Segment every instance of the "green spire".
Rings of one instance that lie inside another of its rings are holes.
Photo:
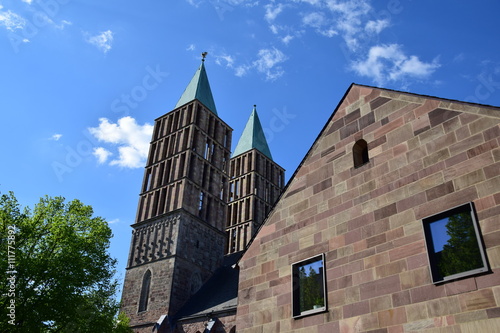
[[[175,107],[177,108],[183,105],[196,99],[199,101],[211,111],[217,115],[217,112],[212,94],[209,83],[204,64],[204,57],[200,66],[194,75],[189,84],[180,98]]]
[[[256,110],[255,104],[249,119],[240,138],[236,147],[233,153],[233,157],[249,151],[254,148],[258,150],[270,159],[273,160],[268,144]]]

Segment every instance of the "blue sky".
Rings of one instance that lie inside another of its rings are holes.
[[[0,136],[1,142],[0,189],[2,193],[12,190],[23,205],[33,205],[42,195],[63,196],[69,200],[77,198],[94,207],[95,213],[108,221],[114,233],[111,252],[119,261],[118,271],[123,275],[137,203],[153,120],[173,108],[200,63],[201,52],[208,51],[206,66],[219,116],[233,128],[234,148],[255,103],[268,139],[273,158],[287,170],[287,179],[291,176],[343,95],[352,82],[417,93],[500,106],[500,26],[497,22],[500,5],[496,0],[468,1],[444,1],[292,0],[285,1],[225,0],[150,0],[146,1],[112,0],[0,0]]]

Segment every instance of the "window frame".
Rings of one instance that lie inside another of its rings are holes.
[[[298,319],[307,316],[326,312],[328,308],[327,300],[326,277],[326,267],[325,254],[321,252],[321,254],[313,256],[297,262],[291,264],[291,271],[292,283],[291,287],[292,315],[293,319]],[[323,306],[318,308],[302,311],[300,311],[300,285],[298,273],[299,268],[306,265],[313,263],[318,261],[322,261],[323,270],[322,271],[322,278],[323,300]]]
[[[422,222],[429,266],[429,270],[433,284],[439,284],[488,272],[490,271],[483,241],[476,213],[472,201],[449,209],[433,215],[423,218]],[[457,214],[467,212],[470,214],[477,244],[481,258],[482,266],[477,268],[446,276],[441,276],[438,270],[438,261],[434,247],[433,237],[430,225],[435,222],[437,222]]]

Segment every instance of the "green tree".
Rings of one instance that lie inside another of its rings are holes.
[[[464,212],[456,214],[448,218],[446,226],[448,236],[450,237],[447,242],[443,247],[439,264],[438,266],[440,273],[443,277],[475,269],[482,267],[482,259],[476,236],[472,219],[469,213]]]
[[[300,311],[305,311],[313,309],[315,305],[323,305],[324,301],[322,291],[322,277],[314,270],[312,266],[309,266],[309,271],[307,274],[305,268],[303,265],[299,270],[300,286],[301,290],[300,295]]]
[[[27,208],[21,209],[14,193],[0,195],[0,254],[2,258],[0,262],[0,332],[57,332],[128,332],[128,321],[122,316],[117,316],[119,305],[115,298],[118,282],[113,278],[116,262],[108,253],[112,233],[106,221],[100,217],[93,217],[93,209],[77,200],[66,203],[63,197],[50,198],[46,196],[31,210]],[[15,305],[15,316],[12,315],[12,301]]]

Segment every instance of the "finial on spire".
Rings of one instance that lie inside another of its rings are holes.
[[[202,62],[204,62],[206,57],[208,53],[209,52],[203,52],[201,53],[202,57]]]

